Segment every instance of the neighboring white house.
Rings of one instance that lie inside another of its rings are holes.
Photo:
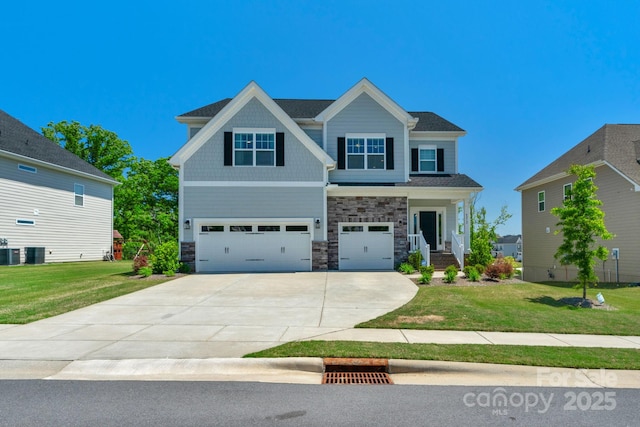
[[[100,260],[111,249],[113,222],[113,187],[118,183],[109,176],[22,123],[0,109],[0,198],[2,206],[0,210],[0,250],[6,255],[7,249],[20,249],[20,263],[25,262],[28,253],[36,253],[41,262],[44,254],[44,262],[59,262],[89,260]],[[17,263],[14,256],[11,263]]]
[[[522,261],[522,240],[521,235],[507,235],[498,238],[495,243],[493,242],[492,256],[495,257],[501,256],[504,257],[508,256],[512,257],[517,261]]]
[[[406,259],[410,248],[419,248],[429,257],[429,251],[454,251],[460,261],[470,245],[468,233],[458,234],[458,208],[462,207],[468,223],[470,194],[483,190],[478,183],[458,171],[459,139],[467,132],[432,112],[408,112],[365,78],[336,100],[272,99],[255,82],[251,82],[237,95],[178,116],[176,120],[187,125],[187,141],[169,161],[179,172],[181,257],[199,272],[349,270],[390,270]]]

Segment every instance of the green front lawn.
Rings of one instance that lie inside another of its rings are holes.
[[[467,344],[461,345],[386,343],[373,342],[321,341],[303,341],[287,343],[277,347],[250,354],[244,357],[324,357],[369,358],[448,361],[538,366],[595,369],[619,369],[640,370],[640,350],[632,349],[623,349],[567,347],[523,346]]]
[[[486,286],[421,286],[413,300],[399,309],[357,326],[363,328],[420,329],[564,333],[614,335],[640,335],[640,287],[620,287],[604,285],[588,290],[587,297],[596,301],[596,294],[601,291],[612,310],[580,308],[564,304],[561,299],[582,296],[582,290],[573,289],[572,284],[555,282],[544,284],[522,282],[514,284],[494,284]]]
[[[23,324],[57,315],[164,282],[171,278],[153,279],[140,279],[132,276],[132,261],[105,262],[101,261],[64,263],[37,265],[0,266],[0,324]]]

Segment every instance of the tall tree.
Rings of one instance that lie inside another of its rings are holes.
[[[560,230],[556,230],[555,234],[563,233],[563,241],[554,255],[563,265],[575,265],[578,270],[578,283],[576,287],[583,287],[583,300],[586,299],[586,290],[588,285],[595,285],[598,279],[595,273],[596,258],[602,260],[606,260],[609,251],[596,239],[607,240],[614,237],[606,228],[604,221],[605,214],[600,208],[602,202],[596,198],[597,188],[593,181],[596,175],[594,166],[573,165],[568,169],[567,173],[576,177],[569,194],[565,199],[562,206],[553,208],[550,212],[558,217]]]
[[[171,240],[176,240],[178,236],[178,173],[168,162],[168,158],[162,158],[152,161],[141,158],[134,158],[126,172],[126,176],[120,179],[122,184],[115,188],[114,201],[114,227],[122,234],[125,239],[146,240],[155,245]]]
[[[128,166],[133,152],[129,143],[119,138],[116,133],[105,129],[98,125],[83,126],[78,121],[63,121],[56,123],[50,122],[47,126],[42,128],[43,135],[96,167],[116,179],[123,176],[124,171]]]
[[[483,207],[477,210],[473,201],[470,207],[470,246],[469,265],[475,265],[480,264],[487,267],[493,260],[491,252],[498,235],[496,230],[499,225],[504,225],[512,215],[507,212],[507,207],[502,205],[500,214],[494,221],[490,222],[486,220],[486,209]]]

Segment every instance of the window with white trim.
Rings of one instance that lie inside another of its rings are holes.
[[[347,169],[385,169],[385,148],[386,134],[346,134],[346,141],[347,163]]]
[[[75,204],[75,206],[84,206],[84,185],[80,184],[74,184]]]
[[[543,191],[539,192],[538,193],[538,212],[542,212],[545,211],[545,192]]]
[[[419,148],[419,172],[433,172],[437,171],[437,147],[434,145],[421,145]]]
[[[18,169],[24,171],[32,173],[37,173],[37,168],[34,167],[21,164],[19,164],[18,167]]]
[[[572,185],[570,182],[569,184],[565,184],[563,187],[563,200],[566,200],[571,198]]]
[[[234,166],[275,166],[275,129],[234,129],[233,137],[234,145]]]
[[[34,220],[24,219],[16,219],[16,225],[31,226],[35,226],[35,224],[36,224]]]

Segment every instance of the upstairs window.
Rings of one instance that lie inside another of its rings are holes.
[[[241,129],[234,132],[234,166],[275,166],[275,161],[276,157],[275,152],[275,129],[258,129],[254,130],[246,129]]]
[[[545,192],[543,191],[539,192],[538,193],[538,212],[542,212],[545,211]]]
[[[385,134],[346,134],[347,165],[347,169],[385,169]]]
[[[33,173],[37,173],[37,168],[34,167],[21,164],[19,164],[18,167],[18,169],[23,171]]]
[[[563,187],[563,200],[567,200],[571,198],[572,185],[570,182],[569,184],[565,184]]]
[[[437,172],[437,152],[435,146],[419,146],[419,172]]]
[[[74,184],[75,202],[75,206],[84,206],[84,185],[78,184]]]

